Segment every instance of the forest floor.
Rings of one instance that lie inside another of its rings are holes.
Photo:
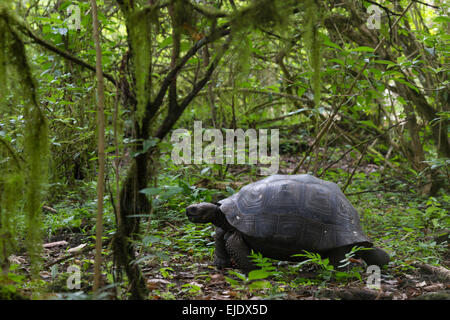
[[[187,221],[184,212],[186,206],[194,202],[217,200],[231,194],[248,182],[248,175],[236,172],[236,180],[220,182],[210,180],[207,173],[185,181],[188,189],[171,173],[165,173],[160,183],[163,193],[154,201],[155,211],[150,217],[143,218],[143,237],[136,245],[136,261],[140,266],[145,277],[150,299],[202,299],[211,300],[254,299],[324,299],[363,300],[389,299],[396,300],[419,299],[450,299],[450,247],[442,232],[448,225],[448,196],[432,198],[419,198],[416,193],[399,192],[400,185],[393,186],[391,181],[382,187],[392,191],[366,192],[361,190],[378,190],[380,183],[367,181],[373,174],[374,167],[370,165],[362,168],[353,178],[352,186],[359,186],[348,191],[356,195],[348,197],[360,214],[364,229],[377,246],[384,248],[391,256],[391,262],[381,270],[379,287],[372,287],[378,283],[361,260],[350,259],[351,263],[343,270],[335,270],[322,259],[311,259],[305,264],[272,260],[254,256],[261,269],[249,274],[240,273],[237,269],[228,268],[220,270],[213,266],[214,244],[214,225],[195,225]],[[87,294],[92,291],[95,223],[95,200],[84,201],[91,195],[95,199],[95,185],[86,184],[83,196],[73,193],[62,202],[44,207],[47,233],[44,245],[43,268],[38,286],[42,298],[85,299],[93,297]],[[109,200],[105,200],[104,293],[100,298],[113,299],[126,299],[127,282],[115,278],[115,269],[109,240],[114,232],[114,218]],[[25,254],[18,253],[9,258],[16,271],[25,274],[29,274],[29,264]],[[29,298],[36,287],[24,285],[29,277],[9,279],[18,285],[22,284],[21,294]],[[69,267],[74,265],[81,271],[81,286],[70,289],[68,284],[73,283],[73,274]],[[285,169],[290,166],[289,158],[284,158]]]
[[[239,299],[301,299],[310,300],[315,299],[371,300],[386,299],[398,300],[415,299],[450,299],[450,256],[448,248],[439,266],[417,261],[411,260],[401,267],[392,263],[381,271],[380,288],[370,288],[371,282],[362,261],[354,260],[344,272],[333,270],[326,272],[321,264],[310,262],[298,268],[297,263],[269,260],[270,264],[276,267],[275,271],[266,272],[263,279],[250,279],[249,275],[243,274],[231,268],[220,270],[212,265],[211,250],[213,243],[211,225],[194,231],[195,227],[187,228],[169,223],[147,239],[153,244],[152,249],[138,254],[149,291],[149,299],[197,299],[216,300]],[[47,298],[76,298],[67,287],[67,280],[71,273],[57,272],[67,270],[72,265],[77,265],[82,269],[82,279],[80,291],[88,292],[91,288],[92,281],[93,253],[91,240],[75,234],[68,233],[53,236],[53,241],[45,244],[45,268],[40,274],[46,284]],[[106,249],[106,255],[108,270],[104,279],[105,283],[112,283],[112,266],[110,250]],[[26,270],[28,266],[25,256],[14,256],[12,260]],[[107,287],[104,298],[117,298],[117,290]],[[194,253],[196,249],[189,244],[198,242],[207,246]],[[211,234],[206,240],[201,238],[206,234]]]

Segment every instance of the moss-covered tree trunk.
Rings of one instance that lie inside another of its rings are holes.
[[[136,215],[144,214],[150,212],[150,203],[144,194],[138,192],[146,187],[149,175],[146,155],[137,156],[128,172],[120,193],[120,217],[121,223],[118,228],[114,243],[114,257],[119,267],[123,267],[130,283],[131,299],[142,299],[146,297],[146,290],[145,281],[138,264],[132,263],[135,258],[134,243],[139,233],[139,219]]]
[[[114,242],[114,256],[118,266],[124,269],[128,277],[132,299],[142,299],[146,297],[145,281],[138,265],[132,262],[135,258],[133,241],[139,237],[139,216],[150,213],[151,205],[144,194],[140,193],[155,176],[158,150],[156,146],[148,148],[148,143],[157,140],[162,140],[167,135],[188,106],[208,82],[231,43],[231,27],[247,29],[257,25],[278,25],[282,20],[279,6],[274,6],[271,0],[256,1],[230,17],[230,22],[217,27],[217,21],[212,23],[213,27],[207,35],[195,33],[194,42],[190,49],[180,57],[180,49],[182,26],[191,26],[197,23],[194,12],[199,12],[209,19],[223,18],[223,13],[203,9],[192,3],[176,0],[168,2],[173,41],[170,68],[158,88],[154,87],[151,80],[152,70],[152,34],[157,32],[158,12],[164,5],[149,1],[149,5],[138,9],[132,0],[117,0],[125,19],[128,35],[130,63],[123,63],[130,66],[129,73],[130,82],[125,76],[120,80],[123,98],[126,103],[125,107],[134,113],[134,138],[137,143],[133,151],[138,151],[128,172],[120,193],[120,224]],[[208,44],[218,40],[225,36],[226,38],[222,45],[215,50],[214,58],[206,66],[200,78],[196,77],[188,93],[182,97],[177,87],[177,77],[189,60]],[[155,119],[164,103],[169,105],[158,127]]]
[[[150,213],[150,204],[145,195],[138,192],[146,187],[149,176],[148,167],[148,153],[137,153],[143,150],[143,142],[149,139],[150,133],[149,127],[150,123],[143,119],[148,101],[151,99],[151,62],[152,58],[151,45],[151,36],[154,11],[150,8],[149,10],[137,8],[134,1],[124,0],[117,0],[125,19],[129,49],[129,68],[124,70],[132,80],[131,85],[124,74],[121,79],[122,95],[123,101],[127,104],[125,108],[133,112],[133,137],[137,143],[132,150],[138,155],[133,158],[133,163],[128,171],[120,192],[119,206],[120,222],[114,241],[114,258],[118,267],[124,270],[130,283],[131,299],[143,299],[147,296],[145,282],[138,264],[132,263],[135,258],[134,243],[139,233],[139,215]]]
[[[37,87],[29,64],[24,42],[18,33],[19,20],[13,13],[9,2],[0,3],[0,102],[6,101],[5,94],[12,94],[11,104],[6,104],[9,108],[13,108],[23,113],[24,127],[23,141],[20,146],[23,151],[23,159],[26,165],[22,168],[16,160],[18,156],[12,147],[6,142],[1,139],[0,156],[7,152],[11,154],[14,161],[9,161],[7,157],[1,162],[7,162],[0,166],[1,171],[0,186],[0,210],[1,214],[0,221],[0,234],[6,241],[0,242],[0,265],[6,268],[8,263],[5,261],[14,241],[12,223],[15,214],[19,212],[17,207],[20,191],[22,187],[25,201],[26,244],[30,260],[32,277],[38,278],[42,259],[41,255],[42,249],[42,229],[41,204],[43,191],[47,174],[47,153],[48,149],[47,128],[47,120],[40,106]],[[5,113],[4,105],[0,103],[0,115]],[[18,183],[22,181],[27,182],[11,188],[11,183]]]

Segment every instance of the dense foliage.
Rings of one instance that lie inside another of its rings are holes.
[[[449,27],[448,2],[379,1],[164,0],[99,0],[98,4],[105,89],[106,147],[103,288],[116,298],[188,298],[204,296],[215,298],[248,298],[254,295],[290,298],[327,295],[327,289],[357,281],[362,286],[366,276],[361,265],[350,265],[346,271],[337,270],[313,253],[306,253],[309,264],[288,264],[253,255],[260,269],[245,275],[231,269],[220,274],[207,266],[213,258],[213,226],[194,226],[184,217],[185,206],[199,201],[213,202],[231,195],[246,183],[259,179],[261,164],[175,163],[171,157],[173,143],[171,136],[175,129],[186,129],[194,137],[194,121],[202,121],[203,129],[243,129],[279,129],[280,174],[307,173],[338,183],[359,212],[365,230],[378,246],[386,248],[393,258],[386,270],[386,297],[408,298],[423,294],[423,286],[405,294],[393,283],[411,275],[421,284],[419,268],[437,268],[448,277],[449,259],[448,250],[450,166]],[[95,233],[98,156],[95,50],[90,2],[74,0],[9,0],[0,2],[0,267],[0,298],[35,293],[40,298],[51,292],[68,292],[66,266],[77,264],[83,272],[82,292],[92,294],[92,244]],[[55,247],[43,245],[64,240],[75,251],[48,252]],[[313,269],[316,276],[305,275]],[[373,29],[373,19],[380,21]]]

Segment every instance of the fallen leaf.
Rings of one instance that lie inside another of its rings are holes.
[[[163,279],[156,278],[152,279],[148,279],[147,281],[147,284],[166,284],[170,283],[170,281]]]
[[[16,264],[20,265],[26,263],[25,257],[24,259],[22,256],[18,256],[12,255],[8,257],[8,259],[11,265],[12,264]]]
[[[406,294],[404,293],[397,292],[399,293],[395,293],[392,298],[394,300],[406,300],[408,298]]]
[[[63,240],[61,241],[54,242],[43,244],[44,249],[45,248],[52,248],[52,247],[68,245],[68,242]]]
[[[88,245],[86,244],[80,244],[79,246],[72,248],[68,249],[67,251],[70,253],[78,252],[79,251],[85,247],[86,246]]]
[[[429,291],[436,291],[440,290],[444,288],[444,285],[442,283],[438,283],[436,284],[430,285],[423,288],[424,290]]]
[[[238,293],[236,291],[228,290],[227,291],[223,291],[223,294],[227,295],[231,297],[235,297],[234,298],[238,296]]]
[[[158,283],[150,282],[151,283],[147,282],[146,286],[148,290],[154,290],[159,288],[160,287]]]
[[[396,279],[391,279],[389,280],[383,280],[383,283],[390,285],[396,285],[400,282]]]
[[[211,279],[210,283],[214,283],[223,282],[225,279],[223,274],[219,273],[211,275]]]
[[[420,287],[419,288],[423,287],[427,285],[426,281],[422,281],[422,282],[416,284],[416,287]]]
[[[349,261],[353,263],[362,264],[363,264],[362,260],[361,259],[349,258]]]
[[[176,276],[176,278],[193,278],[194,276],[195,275],[191,272],[179,272]]]

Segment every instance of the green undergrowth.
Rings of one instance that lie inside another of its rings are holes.
[[[96,192],[96,182],[86,183],[80,181],[76,191],[69,190],[65,193],[65,197],[60,201],[50,207],[50,210],[43,208],[44,216],[44,229],[45,235],[49,240],[53,237],[63,234],[71,234],[75,233],[87,236],[91,236],[95,234],[95,223],[97,211],[97,201],[95,196]],[[104,214],[103,218],[104,228],[107,234],[114,232],[115,228],[115,217],[109,195],[104,198]]]
[[[413,270],[415,261],[447,267],[449,262],[445,256],[447,244],[435,240],[437,236],[449,227],[450,223],[448,212],[450,196],[443,194],[433,197],[423,197],[413,190],[402,192],[360,192],[366,190],[376,190],[380,188],[379,177],[358,173],[346,192],[350,194],[349,199],[358,210],[363,228],[375,245],[384,249],[391,255],[390,264],[382,269],[382,273],[389,277]],[[187,181],[184,190],[178,179],[178,194],[167,197],[158,197],[157,208],[148,233],[143,239],[142,245],[151,260],[162,268],[173,266],[178,268],[191,270],[205,274],[195,264],[208,265],[210,275],[218,271],[211,266],[214,258],[214,239],[215,227],[211,224],[196,225],[189,222],[184,215],[184,210],[187,205],[203,201],[211,201],[219,191],[203,189],[194,187],[196,178]],[[299,263],[289,263],[265,258],[255,253],[252,257],[260,268],[247,274],[234,269],[224,271],[226,282],[243,297],[248,293],[262,295],[267,298],[281,297],[286,294],[286,290],[312,285],[322,287],[332,284],[342,286],[350,283],[364,285],[367,278],[366,266],[352,263],[343,270],[336,270],[328,261],[313,253],[306,253],[305,262]],[[199,290],[191,287],[183,293],[199,294]],[[311,270],[313,275],[301,276],[306,270]],[[332,181],[337,175],[330,174],[326,179]],[[171,187],[166,186],[165,190],[171,191]],[[164,216],[163,211],[172,213]],[[342,186],[342,181],[334,181]],[[175,273],[175,267],[169,273]]]
[[[309,288],[317,294],[331,286],[340,287],[348,285],[365,286],[367,279],[366,266],[347,260],[342,262],[347,267],[336,270],[327,260],[312,252],[304,252],[304,262],[288,262],[265,258],[254,252],[251,257],[259,268],[249,273],[244,273],[237,269],[218,270],[213,266],[215,226],[211,224],[193,224],[186,219],[185,209],[188,205],[204,201],[213,202],[226,197],[238,191],[239,187],[232,188],[231,174],[223,177],[226,182],[226,190],[202,187],[201,183],[205,177],[188,169],[179,168],[178,174],[167,171],[160,175],[156,183],[141,191],[148,196],[153,205],[152,215],[142,214],[141,236],[136,242],[137,256],[134,262],[140,265],[147,279],[157,279],[159,287],[150,287],[150,298],[161,299],[187,299],[207,296],[210,291],[230,292],[222,297],[245,299],[254,296],[275,299],[289,299],[291,292],[300,292]],[[446,244],[436,240],[436,236],[450,225],[448,211],[450,196],[443,194],[432,197],[422,197],[413,190],[405,192],[361,192],[380,189],[379,176],[357,173],[346,191],[350,201],[359,212],[363,229],[376,245],[386,250],[391,255],[391,262],[381,271],[384,277],[394,277],[414,270],[414,263],[418,262],[449,267],[448,254],[446,258]],[[73,239],[81,236],[83,244],[94,240],[96,207],[95,196],[95,183],[81,185],[76,192],[68,192],[64,200],[51,206],[55,212],[45,211],[44,216],[45,233],[49,241],[61,238]],[[105,196],[104,234],[107,239],[115,233],[115,219],[110,199]],[[126,287],[126,278],[117,284],[112,273],[111,250],[107,245],[105,252],[106,265],[104,271],[108,284]],[[330,172],[322,178],[343,185],[345,180],[338,180],[346,176]],[[85,266],[83,270],[89,274],[92,264],[89,257],[79,257]],[[219,274],[222,280],[216,287],[210,284]],[[83,287],[87,293],[90,287]],[[346,258],[352,258],[353,252]],[[10,289],[3,287],[5,292]]]

